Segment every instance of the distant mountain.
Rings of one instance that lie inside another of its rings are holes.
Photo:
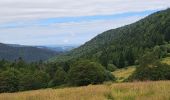
[[[170,39],[170,9],[165,10],[157,12],[135,23],[121,27],[116,29],[112,29],[100,34],[80,47],[73,50],[68,53],[62,55],[51,59],[49,60],[53,62],[64,61],[72,60],[82,58],[89,59],[97,61],[101,63],[105,66],[110,63],[115,65],[119,67],[123,67],[127,65],[133,65],[139,58],[141,56],[149,49],[153,49],[155,46],[159,46],[164,45],[169,43]]]
[[[16,44],[4,44],[12,47],[26,47],[28,46]]]
[[[25,61],[30,62],[42,60],[46,60],[50,58],[51,57],[57,56],[57,55],[61,53],[59,52],[54,51],[47,49],[34,47],[32,46],[28,46],[13,44],[4,44],[0,43],[0,59],[7,59],[5,60],[15,61],[13,60],[20,58],[18,57],[22,57]]]
[[[46,45],[48,46],[35,46],[38,48],[42,48],[47,49],[58,52],[66,52],[71,50],[79,46],[77,45],[48,45],[50,46]]]

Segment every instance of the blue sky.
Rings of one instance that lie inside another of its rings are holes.
[[[97,35],[109,29],[115,28],[135,22],[157,11],[170,7],[170,0],[139,0],[138,1],[134,0],[126,0],[128,1],[120,0],[88,0],[84,1],[80,0],[64,0],[60,1],[56,0],[37,0],[36,2],[32,0],[2,0],[0,4],[0,42],[5,43],[15,44],[30,45],[59,45],[78,44],[82,44],[88,41]]]
[[[68,23],[73,22],[78,23],[86,21],[86,22],[89,21],[104,20],[111,20],[120,19],[120,18],[122,19],[133,16],[139,16],[144,17],[157,11],[159,10],[145,10],[147,11],[135,12],[128,12],[120,14],[106,15],[100,15],[86,16],[70,17],[63,17],[49,18],[43,19],[31,20],[31,23],[30,21],[26,21],[22,22],[22,21],[11,22],[0,24],[0,28],[2,29],[15,28],[19,28],[28,27],[34,25],[32,26],[36,25],[44,27],[47,27],[51,25],[49,24],[62,23]]]

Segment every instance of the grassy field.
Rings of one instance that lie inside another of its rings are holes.
[[[119,82],[121,82],[125,80],[135,71],[136,67],[137,66],[130,66],[130,67],[119,69],[113,72],[112,74],[116,77],[116,81]]]
[[[84,87],[78,87],[59,89],[51,89],[39,90],[23,92],[15,93],[6,93],[0,94],[0,100],[170,100],[170,81],[163,81],[151,82],[147,81],[149,82],[145,82],[125,83],[116,83],[110,84],[112,83],[106,83],[102,85],[91,85]]]
[[[164,58],[160,61],[163,63],[170,65],[170,57],[165,57],[167,58]]]

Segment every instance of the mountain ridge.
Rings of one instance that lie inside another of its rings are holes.
[[[13,44],[8,44],[0,43],[0,59],[4,59],[6,60],[13,61],[19,58],[19,57],[23,58],[26,62],[32,62],[42,60],[46,60],[59,54],[61,52],[56,52],[51,50],[38,48],[33,46],[28,46]]]
[[[146,52],[146,49],[149,49],[153,48],[157,45],[163,45],[170,40],[170,8],[168,8],[168,9],[156,12],[134,23],[117,28],[106,31],[98,35],[91,40],[87,42],[83,45],[78,48],[74,49],[68,53],[59,56],[54,58],[50,59],[51,62],[66,61],[82,58],[94,60],[103,63],[101,59],[109,60],[105,63],[112,63],[120,67],[125,66],[126,62],[128,66],[134,64],[136,60],[140,57],[142,53]],[[130,57],[130,55],[133,61],[129,61]],[[124,64],[120,65],[122,61]],[[106,66],[108,65],[106,64],[102,64]]]

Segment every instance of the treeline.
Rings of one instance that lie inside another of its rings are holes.
[[[122,45],[119,49],[115,49],[114,47],[110,47],[108,50],[107,48],[104,50],[103,51],[100,57],[99,56],[99,61],[102,65],[107,67],[109,64],[113,64],[119,68],[121,68],[132,65],[137,65],[139,64],[139,60],[141,57],[149,52],[153,52],[153,53],[156,57],[160,59],[166,57],[170,52],[170,45],[167,43],[163,44],[165,45],[157,45],[151,48],[146,48],[144,49],[140,48],[136,48],[125,46]]]
[[[27,63],[21,58],[20,58],[14,62],[10,62],[5,60],[1,60],[0,63],[0,93],[5,92],[14,92],[19,91],[32,90],[44,88],[53,88],[57,87],[76,86],[80,86],[92,84],[100,84],[106,81],[115,81],[115,77],[110,73],[114,71],[118,68],[118,67],[112,63],[110,63],[106,66],[104,66],[98,62],[96,62],[92,60],[83,59],[79,59],[72,61],[65,62],[49,63],[45,63],[41,61],[32,63]],[[135,63],[138,66],[136,70],[126,81],[139,81],[154,80],[152,81],[159,80],[170,80],[170,65],[160,63],[160,59],[161,59],[167,56],[169,56],[169,44],[166,45],[156,46],[152,49],[148,49]],[[101,61],[104,62],[108,60],[108,59],[104,57]],[[129,57],[129,61],[133,60],[133,59]]]
[[[101,83],[105,81],[113,81],[115,80],[114,76],[101,65],[101,64],[87,60],[83,60],[83,59],[71,64],[67,63],[44,63],[41,61],[34,63],[27,63],[21,58],[20,58],[14,62],[10,62],[5,60],[1,60],[0,63],[0,93],[3,92],[14,92],[19,91],[32,90],[51,87],[71,86],[79,86],[91,84],[97,84]]]
[[[93,61],[100,62],[103,66],[108,67],[108,65],[113,64],[117,66],[118,68],[122,68],[131,65],[138,63],[139,63],[138,59],[144,54],[150,50],[156,49],[154,47],[159,46],[157,49],[161,49],[162,52],[166,52],[166,50],[162,50],[167,47],[166,46],[162,46],[168,44],[170,40],[170,13],[170,9],[166,9],[168,10],[161,11],[153,14],[135,23],[128,25],[115,29],[109,30],[101,34],[100,34],[91,40],[80,47],[76,49],[75,49],[67,54],[51,59],[52,62],[61,61],[65,61],[77,59],[82,58],[89,59]],[[159,57],[164,56],[162,53]]]

